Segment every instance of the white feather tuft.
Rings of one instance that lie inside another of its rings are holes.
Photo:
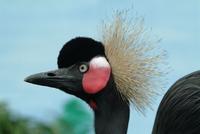
[[[143,112],[145,108],[151,106],[152,103],[155,97],[162,90],[157,90],[161,87],[160,84],[160,79],[163,73],[159,70],[159,66],[163,59],[164,55],[163,51],[160,51],[156,46],[146,35],[143,25],[143,19],[138,20],[133,24],[125,17],[127,17],[126,13],[118,12],[114,18],[113,22],[108,24],[104,24],[103,30],[102,41],[105,46],[105,52],[110,64],[112,68],[112,71],[117,88],[119,92],[123,97],[126,100],[133,103],[137,110]]]

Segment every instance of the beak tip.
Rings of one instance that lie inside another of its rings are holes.
[[[23,80],[26,82],[35,84],[34,83],[38,80],[36,79],[40,78],[35,76],[35,75],[31,75],[27,77]]]
[[[28,77],[27,77],[23,80],[26,82],[31,83],[31,79]]]

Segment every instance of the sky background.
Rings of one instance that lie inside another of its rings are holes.
[[[57,68],[57,55],[63,44],[72,38],[78,36],[88,36],[95,39],[99,39],[98,27],[99,28],[103,19],[109,18],[113,15],[113,11],[124,9],[131,9],[133,16],[138,15],[144,17],[146,27],[152,29],[152,37],[157,37],[162,39],[160,44],[167,52],[168,56],[167,60],[171,69],[169,75],[167,75],[167,83],[164,90],[167,91],[172,84],[178,79],[187,74],[200,69],[200,0],[194,0],[145,0],[77,0],[45,0],[41,1],[37,0],[32,1],[30,0],[0,0],[0,88],[0,101],[4,101],[8,103],[11,109],[18,113],[38,120],[49,121],[61,112],[61,107],[66,101],[73,97],[53,88],[36,86],[23,82],[23,79],[30,74]],[[137,133],[138,134],[150,134],[152,129],[154,120],[158,105],[161,100],[162,96],[160,96],[154,105],[154,110],[148,110],[144,116],[133,109],[131,111],[131,117],[129,125],[129,134]],[[88,109],[92,113],[88,107],[84,104]]]

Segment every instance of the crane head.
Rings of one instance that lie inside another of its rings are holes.
[[[102,91],[106,87],[111,75],[111,67],[106,58],[103,45],[101,43],[90,38],[83,37],[79,37],[71,40],[64,45],[59,54],[58,59],[58,70],[49,71],[32,75],[26,78],[25,81],[35,84],[40,85],[52,87],[61,89],[63,91],[74,95],[87,101],[89,97]]]
[[[104,24],[101,42],[94,40],[90,38],[82,37],[75,38],[66,43],[63,48],[62,48],[58,57],[58,70],[50,71],[29,76],[24,80],[30,83],[46,86],[58,88],[65,92],[72,94],[86,101],[97,94],[103,92],[109,85],[110,80],[115,86],[117,91],[125,102],[132,102],[138,111],[143,111],[146,107],[150,106],[152,101],[159,91],[156,90],[160,82],[161,71],[158,69],[163,55],[162,51],[157,50],[155,46],[146,38],[143,26],[139,23],[129,25],[130,21],[124,18],[121,13],[118,13],[112,23]]]

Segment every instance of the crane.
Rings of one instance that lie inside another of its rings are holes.
[[[157,65],[162,55],[161,53],[152,53],[153,46],[149,45],[150,42],[144,38],[143,31],[144,29],[138,25],[134,25],[134,28],[131,28],[125,23],[123,18],[118,15],[115,19],[113,23],[104,26],[103,37],[102,41],[98,41],[88,37],[76,37],[67,42],[60,51],[57,62],[58,66],[56,70],[39,73],[28,76],[24,81],[34,84],[56,88],[81,99],[87,103],[94,111],[94,125],[96,134],[126,134],[128,127],[130,111],[130,105],[133,104],[137,110],[142,112],[147,107],[151,105],[157,93],[156,87],[159,83],[160,71],[158,71]],[[151,134],[196,134],[200,133],[200,71],[197,71],[178,80],[167,92],[163,98],[158,109],[153,129]]]

